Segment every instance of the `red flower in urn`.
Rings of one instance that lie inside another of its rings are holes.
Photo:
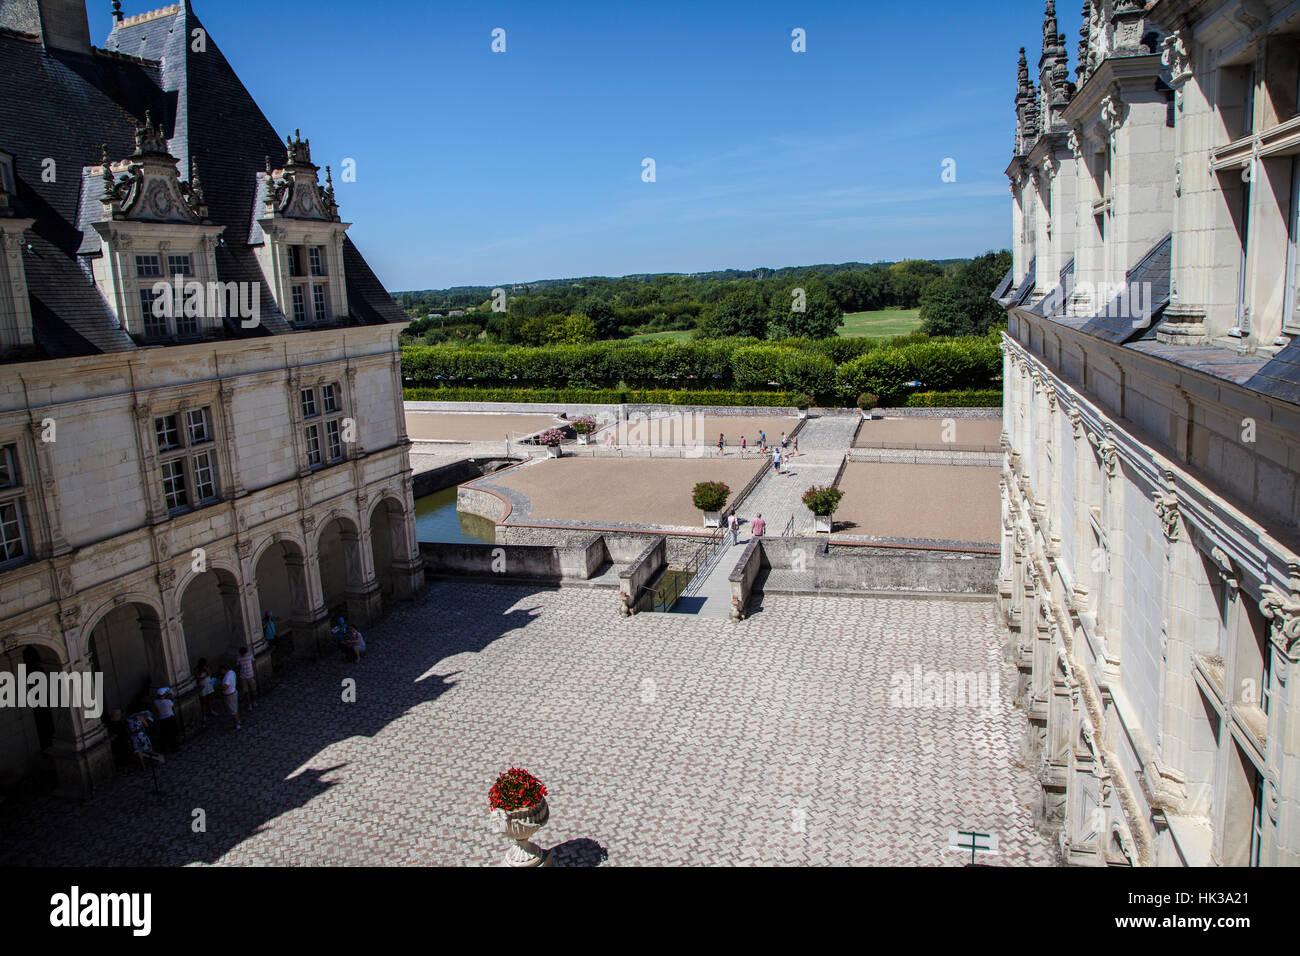
[[[500,774],[489,792],[490,809],[497,810],[514,811],[528,808],[538,805],[547,794],[547,789],[543,783],[527,771],[521,768],[512,767],[507,772]]]

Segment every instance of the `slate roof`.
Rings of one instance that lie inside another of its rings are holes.
[[[88,55],[45,49],[38,37],[0,29],[0,148],[15,154],[17,187],[16,214],[37,220],[26,234],[31,247],[24,256],[38,357],[50,358],[136,349],[91,279],[86,255],[99,249],[88,221],[98,217],[99,182],[85,170],[100,163],[102,143],[115,161],[134,152],[136,127],[143,124],[146,110],[166,132],[182,178],[188,178],[192,158],[197,160],[212,223],[227,227],[216,253],[218,279],[225,282],[258,282],[262,290],[261,327],[244,331],[237,318],[226,322],[231,337],[293,332],[274,303],[248,238],[260,172],[268,156],[276,167],[285,165],[285,145],[208,34],[206,52],[196,54],[186,40],[202,23],[185,2],[166,13],[116,25],[102,49]],[[354,245],[344,238],[344,257],[350,314],[340,324],[369,324],[407,320]],[[48,157],[56,162],[54,182],[42,180],[42,161]]]
[[[1300,404],[1300,336],[1296,336],[1244,383],[1246,387],[1295,404]]]
[[[1119,295],[1081,327],[1083,332],[1114,343],[1126,343],[1138,338],[1154,337],[1154,330],[1170,298],[1172,233],[1157,242],[1126,274],[1125,283],[1133,302],[1125,303]],[[1146,320],[1132,312],[1140,305],[1147,316]]]

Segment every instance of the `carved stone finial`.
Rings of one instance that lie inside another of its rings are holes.
[[[112,4],[114,20],[118,23],[122,22],[124,17],[120,0],[113,0]]]

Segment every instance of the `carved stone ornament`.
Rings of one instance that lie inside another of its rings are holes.
[[[1176,30],[1171,34],[1163,39],[1161,53],[1162,63],[1169,68],[1171,76],[1171,82],[1176,85],[1180,84],[1192,76],[1192,72],[1188,50],[1180,30]]]
[[[1067,413],[1072,429],[1073,434],[1076,439],[1084,437],[1085,432],[1084,428],[1083,417],[1077,408],[1070,408]]]
[[[1119,465],[1118,449],[1113,441],[1108,438],[1100,441],[1097,446],[1098,452],[1102,459],[1105,472],[1108,477],[1113,477],[1118,473]]]
[[[315,516],[309,513],[303,515],[303,524],[305,529],[310,532],[315,528]]]
[[[1295,660],[1300,649],[1300,595],[1293,594],[1288,595],[1267,584],[1261,588],[1262,599],[1259,603],[1260,612],[1272,623],[1272,637],[1274,642],[1290,659]]]
[[[1072,128],[1069,132],[1067,138],[1067,144],[1069,149],[1076,160],[1080,159],[1082,155],[1082,147],[1077,130]]]
[[[1100,111],[1101,118],[1107,129],[1109,135],[1113,137],[1123,123],[1123,105],[1116,94],[1112,93],[1107,95],[1101,102]]]
[[[1175,494],[1157,495],[1153,503],[1154,509],[1161,522],[1166,536],[1171,542],[1177,540],[1179,521],[1179,500]]]
[[[163,590],[171,589],[174,585],[176,580],[176,572],[170,568],[163,568],[158,571],[158,583]]]

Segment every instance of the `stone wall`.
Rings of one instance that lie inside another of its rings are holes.
[[[798,572],[793,576],[782,576],[793,583],[791,590],[806,591],[825,590],[848,591],[908,591],[963,595],[993,594],[999,565],[997,555],[960,551],[929,550],[920,548],[832,547],[827,538],[765,537],[762,541],[763,565],[770,570]]]

